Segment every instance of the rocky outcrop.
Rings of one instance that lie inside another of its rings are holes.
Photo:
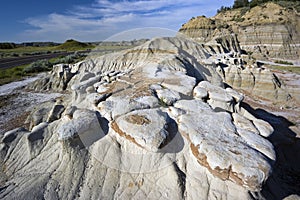
[[[47,109],[44,117],[40,117],[42,105],[27,120],[33,122],[31,130],[17,129],[4,135],[1,140],[1,184],[0,199],[20,199],[147,199],[247,199],[255,192],[259,192],[271,173],[276,157],[273,146],[267,139],[272,133],[272,127],[267,122],[259,120],[245,110],[241,105],[243,95],[224,85],[220,68],[222,61],[234,62],[232,65],[240,65],[240,58],[234,58],[229,54],[220,54],[219,60],[204,46],[186,38],[158,38],[132,49],[100,57],[94,55],[79,65],[70,65],[63,70],[73,73],[71,79],[62,79],[62,76],[52,76],[59,73],[61,68],[55,67],[47,79],[42,80],[47,85],[63,81],[63,87],[56,88],[69,90],[61,100],[51,104],[51,109]],[[41,89],[35,82],[31,87]],[[226,47],[221,47],[221,51],[225,52]]]
[[[222,71],[224,80],[225,82],[234,88],[239,89],[248,94],[259,97],[263,99],[269,100],[275,102],[273,103],[286,102],[292,100],[298,100],[298,96],[296,92],[291,91],[285,84],[284,80],[277,77],[277,73],[275,73],[265,68],[257,67],[256,65],[244,66],[232,65],[229,67],[224,67]]]
[[[274,3],[267,3],[250,9],[244,8],[221,12],[214,17],[208,18],[201,16],[192,19],[180,28],[179,32],[197,40],[199,43],[207,42],[218,36],[223,37],[230,34],[236,34],[242,50],[246,51],[254,57],[258,59],[288,60],[299,63],[300,50],[299,46],[300,42],[299,32],[300,28],[300,17],[296,10],[285,8]]]
[[[247,94],[277,103],[282,103],[295,101],[299,101],[299,92],[292,82],[296,82],[295,78],[291,81],[283,76],[279,71],[267,69],[262,63],[255,63],[252,58],[262,59],[285,60],[293,59],[296,63],[299,58],[299,48],[300,40],[298,31],[300,26],[299,23],[299,14],[293,10],[287,9],[273,3],[269,3],[248,10],[242,9],[238,9],[222,12],[212,18],[208,18],[201,16],[192,19],[181,27],[179,33],[190,37],[201,44],[211,56],[206,64],[213,63],[226,84]],[[258,15],[256,13],[264,13]]]
[[[40,79],[40,80],[35,82],[26,88],[29,88],[27,89],[43,90],[47,90],[58,91],[65,90],[68,84],[68,83],[74,75],[76,73],[71,72],[69,66],[65,64],[60,64],[53,66],[53,68],[54,70],[51,71],[49,75],[45,75],[45,78]]]

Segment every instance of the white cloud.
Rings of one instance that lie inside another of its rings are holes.
[[[118,2],[106,0],[96,0],[93,4],[84,6],[76,6],[68,12],[63,14],[53,13],[47,16],[41,17],[33,17],[25,20],[25,23],[29,24],[32,28],[21,34],[22,40],[49,40],[62,42],[67,39],[72,38],[84,41],[98,41],[103,40],[110,36],[119,32],[135,28],[152,27],[158,27],[170,29],[177,31],[183,23],[187,22],[192,16],[205,15],[212,16],[221,5],[232,5],[233,0],[222,1],[222,4],[217,0],[208,1],[200,0],[143,0],[131,1],[127,0]]]

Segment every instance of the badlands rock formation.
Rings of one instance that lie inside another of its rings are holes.
[[[256,58],[261,59],[288,60],[292,60],[299,63],[300,51],[300,14],[294,9],[285,8],[276,4],[271,2],[263,5],[257,6],[249,10],[245,10],[246,8],[237,9],[219,13],[214,18],[208,18],[201,16],[192,19],[181,27],[180,32],[194,38],[200,42],[207,42],[216,36],[232,33],[236,35],[242,49],[250,53]]]
[[[192,19],[181,27],[180,33],[189,37],[200,43],[212,55],[210,58],[217,67],[217,70],[224,82],[234,88],[242,91],[245,93],[277,103],[296,101],[300,102],[300,91],[298,87],[295,87],[293,83],[288,83],[290,79],[279,73],[269,70],[259,63],[255,63],[253,57],[258,59],[291,60],[295,62],[299,62],[300,48],[299,49],[300,41],[299,34],[300,26],[300,16],[296,11],[285,8],[273,3],[268,3],[262,6],[258,6],[251,9],[244,13],[244,9],[239,9],[222,12],[212,18],[208,18],[201,16]],[[291,79],[297,82],[298,76]],[[220,54],[232,55],[221,57]]]
[[[272,172],[272,166],[276,159],[274,148],[267,138],[273,134],[273,128],[268,123],[256,118],[241,106],[243,95],[223,84],[224,66],[231,68],[243,68],[243,62],[238,52],[224,53],[236,44],[233,35],[231,45],[223,41],[202,45],[185,38],[164,38],[154,39],[136,48],[99,57],[93,54],[83,62],[72,65],[56,65],[48,76],[27,87],[38,90],[64,91],[64,96],[49,104],[38,105],[28,118],[32,128],[28,130],[18,128],[4,134],[1,139],[0,149],[1,163],[1,184],[0,199],[248,199],[256,196]]]

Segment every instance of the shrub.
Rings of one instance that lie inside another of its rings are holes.
[[[275,63],[287,65],[293,65],[293,63],[286,61],[280,60],[276,60]]]
[[[10,55],[13,57],[19,57],[19,54],[17,53],[11,53]]]
[[[233,8],[240,8],[248,6],[249,4],[248,0],[235,0],[234,3]]]
[[[231,10],[231,7],[227,7],[221,6],[221,8],[217,10],[217,13],[225,12],[226,11]]]
[[[34,73],[47,71],[51,70],[52,66],[52,64],[47,60],[39,60],[35,62],[34,62],[27,67],[23,69],[23,72],[26,73]]]
[[[240,16],[235,16],[233,20],[237,22],[242,22],[246,19]]]
[[[244,16],[242,15],[246,14],[246,12],[247,12],[251,9],[249,7],[245,7],[241,9],[241,14],[239,15]]]
[[[16,48],[16,44],[12,43],[0,43],[0,49],[11,49]]]
[[[63,57],[62,57],[53,62],[53,64],[57,64],[61,63],[68,64],[74,63],[81,59],[85,57],[86,56],[77,52],[74,52],[76,53]]]

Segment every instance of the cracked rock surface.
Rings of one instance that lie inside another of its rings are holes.
[[[185,38],[158,38],[147,42],[139,47],[99,57],[95,56],[75,65],[55,67],[47,79],[41,80],[44,88],[50,89],[50,82],[57,83],[54,89],[60,89],[71,91],[63,96],[59,106],[52,109],[40,119],[53,119],[35,124],[31,130],[17,129],[2,135],[0,150],[1,162],[0,199],[213,199],[250,199],[250,192],[259,192],[271,173],[276,157],[273,146],[266,138],[272,134],[272,127],[267,122],[258,120],[241,106],[243,95],[225,86],[216,66],[210,62],[211,54],[201,45]],[[33,88],[38,85],[37,81],[29,87]],[[60,73],[67,75],[61,76],[54,75]],[[38,109],[44,109],[42,104]],[[34,112],[28,120],[34,116]]]

